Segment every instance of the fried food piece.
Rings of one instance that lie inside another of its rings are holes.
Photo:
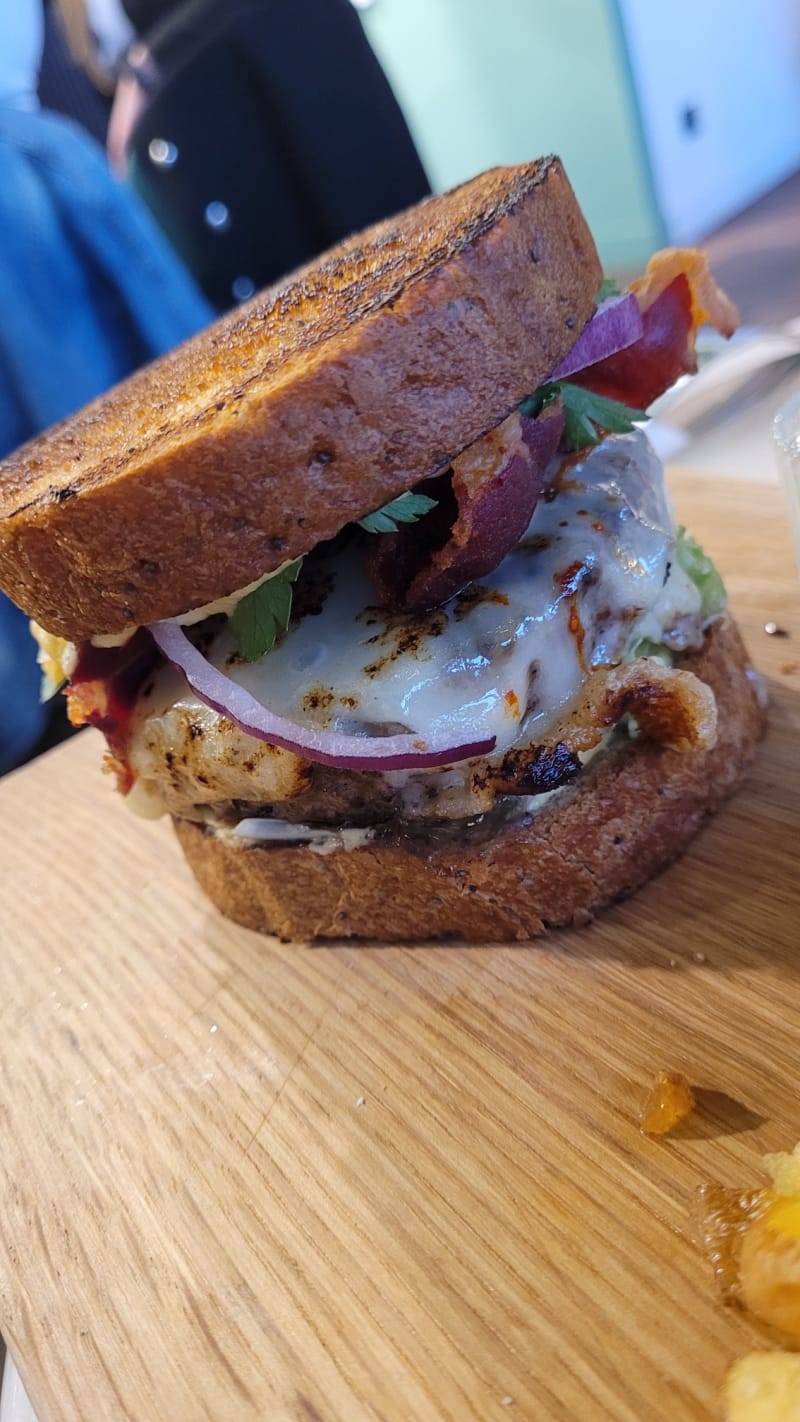
[[[669,1073],[661,1072],[658,1077],[648,1097],[643,1110],[640,1123],[641,1129],[645,1134],[662,1135],[670,1132],[691,1114],[695,1104],[694,1097],[688,1080],[681,1073]]]
[[[765,1189],[743,1190],[706,1183],[699,1191],[699,1230],[703,1250],[712,1267],[723,1302],[729,1304],[741,1300],[740,1262],[743,1242],[747,1231],[764,1215],[773,1199],[772,1192]]]
[[[789,1340],[800,1345],[800,1145],[791,1153],[776,1153],[765,1157],[765,1165],[772,1178],[772,1187],[746,1191],[708,1185],[700,1191],[703,1246],[712,1265],[725,1302],[739,1302],[758,1320],[781,1331]]]
[[[740,1261],[740,1284],[742,1300],[750,1311],[764,1322],[779,1329],[800,1346],[800,1197],[776,1195],[763,1216],[750,1225],[742,1241]]]
[[[728,1372],[723,1392],[725,1422],[800,1422],[800,1355],[782,1352],[752,1353],[737,1361]]]

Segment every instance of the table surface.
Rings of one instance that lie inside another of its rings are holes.
[[[0,1320],[41,1422],[174,1419],[423,1422],[511,1417],[539,1422],[691,1422],[718,1417],[719,1385],[731,1360],[764,1341],[745,1316],[720,1304],[709,1268],[693,1240],[693,1200],[702,1181],[756,1185],[763,1151],[791,1147],[800,1136],[797,1049],[800,1033],[798,833],[800,826],[800,596],[778,490],[673,474],[677,511],[718,560],[755,660],[769,677],[772,726],[747,784],[676,866],[586,930],[561,932],[530,946],[285,946],[229,925],[200,896],[165,822],[143,824],[127,812],[97,768],[99,739],[86,733],[0,784],[0,1110],[2,1114]],[[696,1117],[671,1137],[643,1138],[638,1109],[656,1073],[679,1069],[704,1090]],[[792,635],[766,637],[767,619]]]

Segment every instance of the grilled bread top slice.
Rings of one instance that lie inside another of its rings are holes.
[[[560,161],[552,157],[525,166],[497,168],[349,239],[140,372],[0,463],[0,587],[47,630],[76,641],[172,616],[226,596],[301,554],[437,470],[490,429],[551,373],[593,312],[602,273],[592,239]]]

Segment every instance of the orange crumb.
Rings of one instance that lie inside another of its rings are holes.
[[[504,698],[506,705],[506,713],[515,719],[519,719],[520,709],[519,699],[513,689],[506,692]]]
[[[688,1081],[681,1073],[660,1073],[649,1095],[641,1116],[640,1125],[643,1132],[647,1134],[660,1135],[668,1133],[689,1116],[694,1108],[694,1098]]]

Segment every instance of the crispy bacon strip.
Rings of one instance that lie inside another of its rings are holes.
[[[122,647],[98,648],[87,642],[80,644],[77,664],[66,691],[69,721],[76,726],[88,724],[102,731],[108,743],[107,768],[116,774],[118,790],[124,794],[130,790],[134,778],[127,759],[127,744],[131,718],[137,695],[142,683],[158,661],[158,655],[151,637],[145,629],[141,629]]]
[[[696,335],[699,327],[707,321],[725,337],[730,337],[737,327],[739,316],[735,305],[716,284],[710,272],[706,254],[697,248],[666,248],[651,257],[644,275],[630,284],[642,311],[644,329],[642,337],[630,347],[587,368],[572,377],[574,382],[603,396],[621,401],[635,408],[645,408],[667,389],[682,375],[696,372]]]
[[[441,605],[471,582],[491,572],[516,544],[528,526],[544,484],[545,469],[557,449],[563,427],[561,404],[554,404],[534,420],[515,413],[453,460],[451,479],[430,486],[439,506],[419,524],[401,526],[395,534],[387,534],[373,540],[368,549],[368,566],[381,605],[397,610],[422,611]]]
[[[710,271],[707,254],[699,248],[665,248],[651,256],[643,276],[632,281],[629,289],[635,293],[643,314],[649,309],[678,276],[685,277],[690,289],[692,326],[696,331],[703,323],[709,323],[721,334],[727,338],[733,334],[739,324],[739,312],[732,300],[719,288]]]

